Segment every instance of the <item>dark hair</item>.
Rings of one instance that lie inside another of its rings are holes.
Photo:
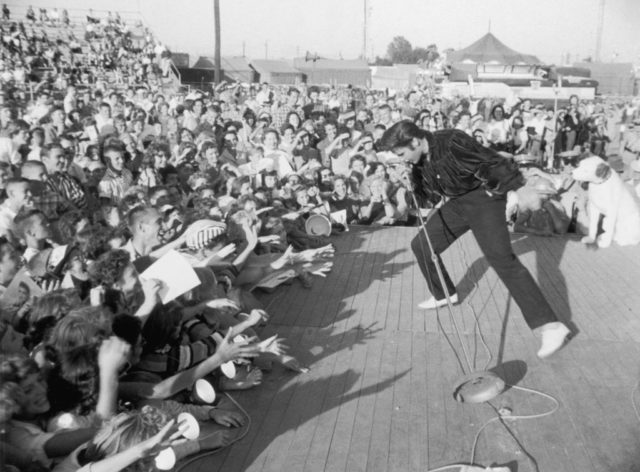
[[[112,325],[113,334],[127,342],[132,346],[135,346],[141,334],[142,329],[142,325],[139,318],[128,314],[121,314],[114,317]]]
[[[395,124],[385,132],[381,140],[381,144],[384,149],[392,150],[396,148],[409,146],[412,142],[413,139],[421,139],[427,136],[427,131],[422,130],[414,123],[408,120],[404,120]]]
[[[232,182],[231,187],[230,195],[234,198],[238,198],[240,195],[240,191],[243,184],[247,183],[251,183],[251,178],[248,176],[240,176]]]
[[[29,140],[33,139],[35,135],[38,135],[42,140],[42,144],[44,144],[45,136],[44,129],[40,127],[36,127],[32,129],[31,129],[29,133]]]
[[[246,120],[253,119],[254,123],[257,119],[257,117],[255,113],[252,109],[248,108],[243,112],[242,118]]]
[[[107,237],[112,233],[100,225],[93,225],[85,228],[75,235],[74,240],[82,256],[88,259],[93,260],[109,250],[108,242],[109,238]]]
[[[183,127],[178,130],[177,138],[178,144],[182,144],[182,136],[185,132],[189,134],[192,140],[195,140],[195,137],[193,132],[187,128],[186,128]]]
[[[62,241],[72,241],[77,233],[77,227],[78,223],[87,217],[85,213],[79,210],[75,209],[62,214],[57,223],[58,233]]]
[[[369,177],[375,174],[376,172],[379,167],[383,167],[384,168],[383,164],[379,162],[371,162],[366,172],[366,176]],[[386,173],[386,168],[385,170],[385,175]]]
[[[131,263],[129,253],[123,250],[111,250],[101,255],[96,262],[89,267],[89,274],[95,285],[104,285],[111,288],[122,276],[126,267]]]
[[[117,152],[123,155],[125,151],[125,147],[123,143],[121,141],[117,140],[111,140],[107,143],[106,143],[103,149],[102,156],[106,156],[107,153],[113,151]],[[107,164],[106,163],[103,158],[103,163]]]
[[[358,153],[350,158],[349,166],[350,168],[353,167],[354,162],[358,161],[362,162],[362,164],[366,166],[366,158]]]
[[[495,114],[498,109],[500,109],[502,112],[504,117],[506,114],[503,105],[499,104],[496,104],[492,109],[490,115],[491,118],[495,118]]]
[[[18,134],[19,132],[23,131],[28,132],[29,130],[29,126],[27,122],[23,120],[19,119],[14,121],[13,121],[10,128],[9,137],[11,138]]]
[[[182,317],[180,309],[177,305],[168,305],[160,309],[156,308],[149,317],[142,328],[142,335],[145,342],[143,351],[148,353],[172,344],[176,342],[176,329],[180,324]]]

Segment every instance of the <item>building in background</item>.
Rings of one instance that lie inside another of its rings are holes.
[[[256,81],[256,72],[250,65],[247,59],[241,56],[226,56],[221,58],[222,79],[229,81],[237,81],[247,83],[251,83]],[[207,77],[215,71],[215,58],[207,56],[201,56],[191,68],[207,72],[200,72],[199,75]]]
[[[446,59],[449,64],[461,63],[515,65],[526,65],[541,64],[541,61],[535,56],[518,52],[510,48],[503,43],[495,36],[489,32],[475,42],[465,48],[448,53]]]
[[[304,81],[309,84],[350,85],[361,87],[370,87],[371,83],[371,72],[367,62],[361,59],[349,60],[338,60],[319,58],[302,58],[294,58],[294,67],[304,74]]]
[[[256,59],[251,61],[251,65],[259,76],[255,79],[259,82],[266,82],[273,84],[294,85],[303,81],[303,73],[295,68],[289,63],[283,60],[260,60]]]
[[[580,62],[573,65],[577,67],[589,70],[592,78],[598,82],[598,93],[602,95],[610,95],[631,96],[638,93],[635,86],[636,78],[634,68],[632,63],[614,63],[592,62]]]

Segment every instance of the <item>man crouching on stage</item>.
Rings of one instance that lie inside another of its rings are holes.
[[[432,133],[422,130],[411,121],[403,121],[395,124],[385,132],[382,141],[383,146],[411,165],[414,190],[418,200],[444,204],[430,214],[425,226],[437,257],[452,303],[459,302],[456,290],[439,256],[460,236],[471,229],[481,250],[509,291],[520,308],[529,327],[540,332],[542,343],[537,355],[541,358],[548,357],[562,347],[570,331],[557,317],[530,273],[513,253],[505,217],[506,195],[524,186],[524,179],[514,162],[483,146],[461,130],[447,129]],[[423,309],[433,309],[447,304],[446,296],[431,255],[424,231],[421,229],[410,244],[433,297],[418,305]]]

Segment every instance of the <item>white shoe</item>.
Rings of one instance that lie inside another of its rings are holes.
[[[440,300],[436,300],[435,297],[431,297],[431,298],[419,304],[418,303],[418,308],[428,310],[433,309],[447,305],[447,299],[445,298]],[[450,296],[450,300],[452,304],[458,304],[458,294],[454,294]]]
[[[541,338],[541,346],[537,354],[539,358],[543,359],[553,354],[563,347],[567,337],[570,333],[570,331],[562,322],[552,322],[544,325],[540,328]]]

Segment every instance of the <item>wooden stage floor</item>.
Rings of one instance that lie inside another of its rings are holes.
[[[551,400],[511,388],[489,404],[460,404],[452,398],[452,388],[459,376],[456,360],[438,326],[435,313],[415,309],[429,294],[408,245],[418,228],[356,228],[334,238],[337,250],[333,272],[325,279],[315,277],[312,289],[304,289],[298,282],[263,297],[273,320],[262,334],[288,337],[291,352],[312,369],[301,376],[274,367],[257,389],[233,395],[251,414],[252,425],[246,437],[228,449],[190,464],[189,472],[281,471],[292,472],[422,471],[453,463],[469,461],[474,437],[479,428],[496,414],[493,408],[507,407],[516,415],[540,414],[554,407]],[[535,357],[538,341],[525,325],[521,313],[492,269],[488,268],[471,234],[464,236],[443,255],[463,302],[454,308],[478,370],[488,364],[509,383],[540,390],[556,398],[561,405],[554,414],[538,419],[506,422],[518,442],[497,421],[488,425],[478,440],[475,462],[484,465],[508,465],[515,471],[573,472],[640,471],[639,422],[634,412],[631,395],[640,371],[640,247],[596,250],[586,248],[576,239],[512,235],[514,251],[531,271],[559,316],[573,328],[576,334],[567,347],[546,362]],[[475,329],[474,310],[491,355],[487,354]],[[440,311],[445,332],[452,333],[447,310]]]

